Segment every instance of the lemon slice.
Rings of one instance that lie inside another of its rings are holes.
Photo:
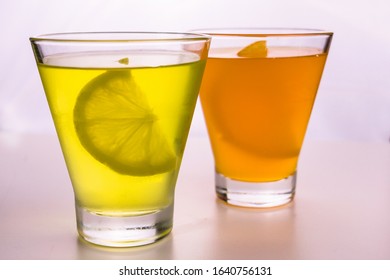
[[[247,46],[238,52],[237,54],[239,57],[256,58],[263,58],[267,57],[268,50],[266,45],[266,41],[257,41]]]
[[[145,95],[136,84],[130,70],[111,70],[100,75],[89,82],[81,91],[74,107],[74,123],[76,132],[83,147],[97,160],[119,173],[136,176],[148,176],[166,172],[174,168],[176,164],[176,156],[159,126],[159,120],[148,103]]]

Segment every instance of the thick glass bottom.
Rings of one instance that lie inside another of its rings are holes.
[[[247,182],[234,180],[216,172],[215,174],[216,190],[217,196],[221,199],[232,205],[261,208],[273,207],[286,204],[293,200],[295,192],[296,180],[296,172],[288,177],[278,181],[262,182]]]
[[[173,205],[163,209],[150,213],[132,216],[107,216],[91,212],[81,207],[76,204],[77,227],[80,236],[85,240],[91,243],[104,246],[115,247],[128,247],[139,246],[153,243],[167,235],[171,232],[173,221]]]

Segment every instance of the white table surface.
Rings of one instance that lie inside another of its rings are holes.
[[[306,141],[300,157],[296,197],[294,202],[286,206],[267,210],[248,209],[229,206],[218,200],[214,193],[213,160],[207,138],[190,137],[188,142],[176,191],[174,229],[169,236],[155,244],[136,248],[112,249],[90,245],[78,239],[76,228],[72,189],[56,136],[48,134],[44,135],[0,133],[0,259],[6,260],[33,259],[182,259],[338,259],[390,259],[390,143],[312,142]]]

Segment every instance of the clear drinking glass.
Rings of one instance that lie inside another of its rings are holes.
[[[187,33],[156,33],[120,32],[116,33],[75,33],[42,35],[30,39],[43,85],[74,190],[78,232],[83,239],[96,244],[117,247],[136,246],[151,243],[167,235],[172,229],[174,190],[199,90],[207,56],[210,38],[206,35]]]
[[[211,46],[201,89],[200,97],[215,161],[215,170],[216,190],[218,197],[230,204],[253,207],[271,207],[288,203],[294,198],[298,159],[322,74],[333,34],[325,31],[307,29],[268,29],[254,28],[252,29],[221,29],[196,31],[212,36]]]

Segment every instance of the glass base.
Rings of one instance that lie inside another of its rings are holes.
[[[173,205],[158,211],[153,212],[146,214],[130,216],[106,216],[91,212],[81,207],[76,205],[77,226],[79,234],[86,241],[99,245],[113,247],[128,247],[139,246],[153,243],[158,240],[169,234],[171,231],[173,223]]]
[[[229,204],[238,206],[264,208],[279,206],[288,203],[293,200],[295,192],[296,180],[296,172],[288,177],[278,181],[264,182],[247,182],[234,180],[216,172],[215,177],[217,196]]]

